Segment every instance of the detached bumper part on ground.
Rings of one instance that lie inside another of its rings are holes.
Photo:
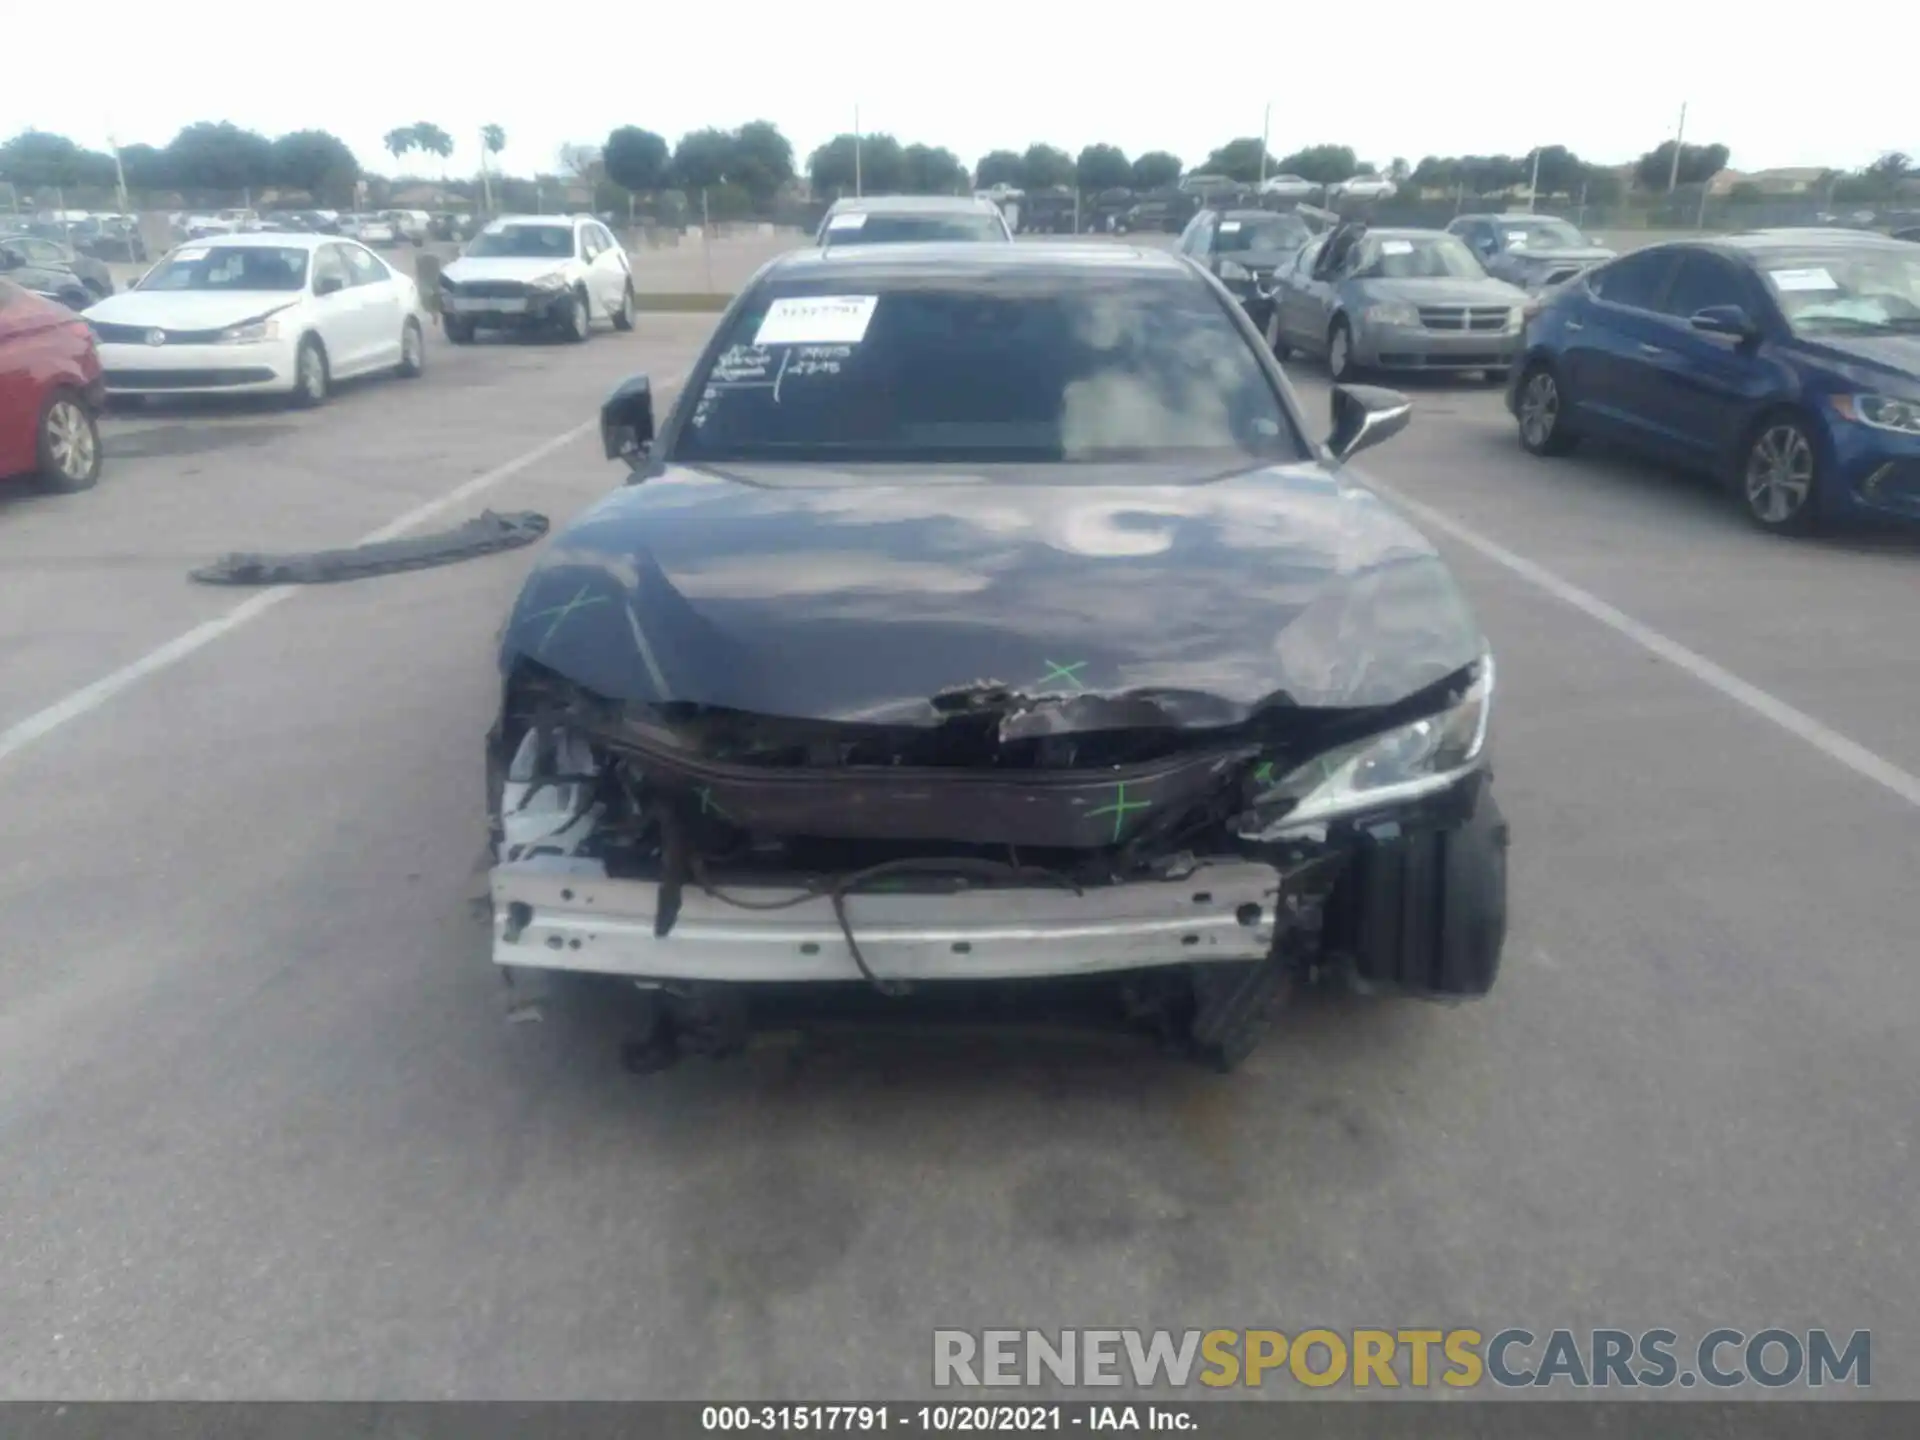
[[[511,698],[490,743],[496,863],[490,876],[494,958],[521,991],[529,972],[574,972],[622,979],[689,1005],[744,1009],[773,986],[866,984],[888,995],[941,984],[1103,979],[1114,982],[1115,1014],[1179,1036],[1211,1062],[1229,1068],[1251,1051],[1271,1004],[1297,982],[1336,973],[1362,989],[1455,999],[1483,995],[1493,984],[1505,935],[1506,831],[1479,759],[1404,797],[1332,813],[1317,808],[1307,785],[1285,799],[1257,745],[1200,744],[1147,764],[1079,772],[1032,768],[822,767],[725,763],[630,732],[588,697],[565,697],[564,687]],[[1143,826],[1118,840],[1117,803],[1147,814]],[[1324,757],[1328,776],[1351,763],[1352,746]]]

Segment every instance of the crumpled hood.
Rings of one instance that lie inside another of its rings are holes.
[[[1524,292],[1507,282],[1490,277],[1482,279],[1472,278],[1440,277],[1436,278],[1361,278],[1350,281],[1368,300],[1396,300],[1418,305],[1521,305],[1527,298]]]
[[[1048,466],[955,476],[875,467],[840,476],[793,465],[677,470],[610,493],[557,535],[525,585],[503,633],[502,666],[530,658],[607,699],[686,702],[799,719],[926,725],[939,721],[930,696],[991,681],[1023,694],[1075,697],[1078,716],[1046,728],[1096,728],[1154,720],[1196,726],[1238,723],[1264,703],[1366,707],[1398,701],[1473,662],[1484,643],[1468,605],[1430,543],[1369,489],[1312,461],[1182,485],[1117,469],[1058,484]]]
[[[509,281],[529,283],[560,271],[569,263],[566,257],[460,257],[442,268],[443,277],[458,284],[476,281]]]
[[[84,312],[88,320],[110,324],[193,331],[218,329],[258,319],[300,302],[304,297],[302,292],[268,291],[152,291],[130,290],[102,299]]]

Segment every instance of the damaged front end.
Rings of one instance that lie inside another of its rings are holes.
[[[1241,723],[1203,728],[1177,725],[1149,698],[1022,694],[988,681],[933,697],[936,725],[891,725],[786,719],[694,705],[607,700],[528,660],[515,665],[489,746],[493,836],[493,955],[510,977],[561,970],[618,977],[685,1006],[793,984],[859,983],[890,997],[952,983],[1111,978],[1125,1010],[1229,1067],[1250,1052],[1272,1003],[1297,981],[1334,970],[1364,986],[1446,997],[1481,995],[1493,982],[1505,929],[1505,829],[1488,793],[1485,751],[1495,672],[1488,656],[1398,704],[1352,710],[1264,709]]]

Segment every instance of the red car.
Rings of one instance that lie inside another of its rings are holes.
[[[0,279],[0,478],[28,475],[44,490],[67,494],[92,487],[101,472],[101,443],[96,421],[104,396],[102,370],[92,330],[74,311]]]

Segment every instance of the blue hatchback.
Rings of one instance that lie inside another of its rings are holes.
[[[1920,248],[1867,231],[1779,230],[1652,246],[1620,257],[1567,284],[1531,316],[1506,397],[1526,449],[1539,455],[1561,455],[1583,436],[1612,441],[1720,477],[1763,529],[1802,534],[1847,516],[1920,517]]]

